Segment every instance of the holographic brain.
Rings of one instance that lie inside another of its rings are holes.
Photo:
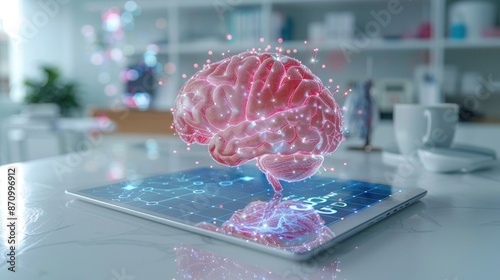
[[[326,226],[324,221],[316,211],[311,206],[295,201],[281,201],[281,193],[277,193],[270,202],[256,201],[252,202],[243,209],[236,211],[229,220],[223,223],[221,229],[211,224],[205,223],[196,224],[198,227],[256,242],[277,248],[280,248],[295,252],[305,252],[324,244],[335,237],[334,233]]]
[[[335,151],[342,139],[341,128],[341,111],[332,94],[311,71],[297,60],[287,56],[267,53],[245,52],[209,65],[192,76],[182,87],[176,99],[174,107],[174,126],[181,139],[188,143],[197,143],[209,146],[209,152],[215,161],[228,166],[238,166],[256,158],[259,169],[266,174],[268,180],[276,191],[282,190],[279,180],[292,181],[300,181],[313,175],[322,164],[324,156]]]

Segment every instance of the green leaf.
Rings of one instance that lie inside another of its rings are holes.
[[[52,66],[42,66],[41,69],[45,76],[45,81],[41,82],[30,80],[25,80],[24,84],[28,89],[28,93],[25,98],[25,102],[29,104],[32,103],[54,103],[58,105],[63,116],[69,116],[73,110],[79,109],[81,107],[78,96],[78,84],[74,82],[60,82],[60,71],[56,68]]]

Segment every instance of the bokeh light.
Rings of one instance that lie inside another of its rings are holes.
[[[122,62],[124,59],[123,51],[121,49],[117,48],[113,48],[110,53],[110,57],[115,61],[120,62]]]
[[[93,37],[95,34],[95,30],[93,26],[89,25],[84,25],[83,27],[82,25],[81,31],[82,35],[88,38],[89,37]]]
[[[91,55],[91,63],[95,65],[100,65],[104,62],[104,58],[102,54],[98,53],[95,53]]]
[[[164,18],[158,18],[155,22],[155,26],[159,29],[166,29],[167,27],[167,20]]]
[[[105,87],[105,94],[108,96],[112,96],[116,95],[117,91],[117,87],[113,85],[110,84]]]
[[[134,81],[138,79],[139,78],[139,74],[137,70],[133,69],[130,69],[126,71],[126,77],[125,75],[126,80],[130,81]]]
[[[173,63],[169,62],[165,64],[164,69],[166,73],[170,75],[175,73],[177,69],[176,65]]]
[[[134,15],[133,17],[132,13],[128,12],[123,12],[121,16],[121,20],[124,24],[129,23],[134,21]]]
[[[109,10],[103,15],[103,29],[109,32],[114,32],[118,31],[121,27],[121,18],[119,9],[115,8],[113,8]]]
[[[125,8],[128,12],[132,12],[136,11],[139,7],[135,1],[127,1],[124,6]]]

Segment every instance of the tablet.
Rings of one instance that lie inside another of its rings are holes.
[[[317,176],[298,182],[282,182],[283,191],[276,193],[262,172],[254,166],[241,166],[236,168],[199,168],[168,174],[159,175],[132,181],[124,181],[102,186],[66,191],[69,195],[89,202],[200,234],[216,238],[286,258],[298,260],[303,260],[308,258],[417,201],[426,194],[425,190],[417,188],[405,188],[345,179]]]

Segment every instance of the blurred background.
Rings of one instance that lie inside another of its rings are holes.
[[[139,0],[133,1],[101,0],[11,0],[0,2],[0,120],[2,127],[0,134],[0,163],[34,159],[79,149],[78,144],[89,135],[101,133],[131,138],[148,135],[172,136],[170,109],[179,89],[188,78],[206,64],[245,50],[280,52],[297,58],[312,69],[333,92],[340,85],[339,103],[347,102],[340,96],[357,82],[371,81],[370,91],[380,119],[391,120],[394,103],[417,103],[430,104],[444,102],[458,103],[461,108],[460,118],[462,122],[500,123],[500,34],[499,15],[500,1],[415,0],[411,1],[383,0],[267,0]]]

